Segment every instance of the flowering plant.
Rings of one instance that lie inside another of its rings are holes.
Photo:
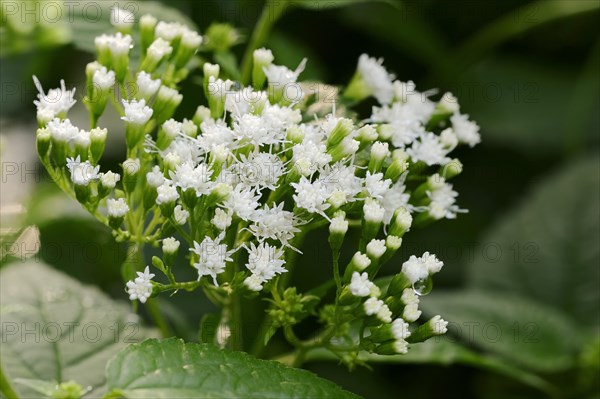
[[[237,79],[230,69],[204,59],[219,46],[231,46],[239,37],[231,27],[203,36],[179,23],[160,21],[148,14],[139,19],[139,39],[134,44],[133,26],[118,8],[112,20],[117,32],[96,37],[97,60],[87,65],[85,102],[90,114],[89,131],[74,125],[66,116],[75,103],[74,92],[64,86],[45,93],[37,79],[37,152],[56,184],[111,230],[117,241],[127,243],[135,250],[139,262],[124,264],[125,288],[130,300],[148,305],[160,328],[165,324],[153,298],[164,293],[185,290],[205,295],[221,309],[216,344],[243,350],[238,337],[242,300],[263,298],[269,301],[255,355],[280,328],[288,342],[296,349],[290,363],[299,366],[308,352],[318,348],[327,350],[352,367],[361,351],[382,355],[403,354],[413,345],[446,332],[446,322],[438,316],[420,322],[419,300],[432,289],[432,276],[440,271],[444,263],[430,252],[411,256],[388,278],[379,276],[380,268],[396,254],[406,233],[441,219],[452,219],[462,212],[450,180],[462,171],[462,163],[449,155],[460,145],[475,146],[480,140],[477,125],[461,113],[456,98],[448,92],[435,100],[437,91],[417,92],[414,83],[397,80],[378,60],[362,54],[355,74],[344,90],[324,84],[300,81],[307,59],[293,70],[277,64],[270,49],[253,50],[249,71]],[[290,281],[297,259],[310,249],[302,245],[306,236],[317,229],[328,229],[332,270],[323,270],[329,281],[302,293]],[[175,119],[176,111],[184,99],[179,90],[197,67],[202,72],[205,102],[189,118]],[[119,170],[107,170],[101,163],[107,136],[124,134],[126,155]],[[109,101],[123,119],[123,131],[107,131],[102,118]],[[315,335],[303,341],[294,327],[309,318],[321,325]],[[183,252],[198,278],[181,282],[178,253]],[[377,101],[369,115],[360,115],[355,106],[373,97]],[[144,246],[161,248],[160,255],[144,260]],[[350,228],[361,236],[357,244],[345,239]],[[344,260],[343,249],[354,254]]]

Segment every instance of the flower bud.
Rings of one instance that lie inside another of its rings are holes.
[[[252,80],[254,89],[258,90],[262,89],[266,80],[266,76],[264,72],[264,69],[272,64],[274,57],[270,49],[262,48],[254,51],[253,56],[253,65]]]
[[[364,203],[363,210],[364,217],[362,222],[363,238],[365,241],[369,241],[376,237],[380,229],[385,213],[385,209],[380,205],[378,201],[371,198],[367,198]]]
[[[43,160],[47,160],[51,142],[51,135],[47,128],[38,128],[36,134],[36,146],[39,157]]]
[[[122,166],[123,172],[123,187],[125,191],[130,193],[134,191],[137,182],[138,174],[140,167],[140,159],[132,159],[130,158],[123,162]]]
[[[195,124],[199,126],[205,121],[212,119],[210,109],[204,106],[199,106],[196,110],[196,111],[192,120]]]
[[[354,272],[362,272],[371,265],[371,261],[368,256],[358,251],[354,255],[346,268],[344,275],[344,281],[350,281],[351,277]]]
[[[129,212],[129,208],[127,204],[123,198],[117,199],[107,199],[107,210],[110,228],[116,229],[120,228],[123,222],[125,215]]]
[[[408,351],[408,343],[404,340],[396,340],[392,341],[389,341],[375,348],[374,352],[381,355],[389,355],[406,354]]]
[[[91,161],[96,164],[97,164],[103,154],[105,149],[105,145],[107,137],[107,128],[95,128],[90,131],[90,147]]]
[[[361,142],[361,146],[365,146],[369,143],[370,143],[374,141],[378,138],[378,134],[376,129],[371,125],[366,125],[358,129],[356,139],[360,141]]]
[[[327,141],[327,148],[329,149],[336,146],[340,143],[347,137],[351,135],[354,128],[354,123],[349,119],[345,118],[341,118],[333,129],[329,134]]]
[[[383,256],[387,249],[384,240],[373,239],[366,245],[366,250],[367,254],[372,261],[376,261]]]
[[[168,237],[163,239],[162,245],[162,249],[164,257],[164,263],[170,266],[174,264],[180,244],[180,242],[173,237]]]
[[[403,206],[396,209],[392,217],[391,223],[389,229],[388,234],[399,237],[401,237],[410,229],[412,222],[412,216],[410,212]]]
[[[126,122],[126,140],[127,148],[130,150],[134,148],[142,142],[145,131],[145,126],[153,115],[154,111],[146,105],[146,101],[143,99],[138,101],[136,100],[127,101],[122,99],[125,114],[121,119]]]
[[[173,48],[169,42],[159,37],[154,40],[147,49],[145,56],[140,66],[140,69],[149,73],[154,72],[158,68],[162,61],[168,58],[173,52]]]
[[[176,68],[181,68],[185,67],[192,57],[195,54],[202,43],[203,37],[193,30],[187,29],[183,29],[181,37],[179,46],[174,60]]]
[[[446,334],[448,322],[443,319],[438,315],[436,315],[425,323],[420,326],[408,337],[407,342],[414,343],[423,342],[430,338],[434,336]]]
[[[139,21],[142,53],[145,56],[147,49],[154,40],[154,31],[158,21],[155,17],[149,14],[146,14],[141,17]]]
[[[100,186],[98,187],[99,195],[102,198],[107,196],[110,192],[112,190],[116,187],[116,183],[120,180],[120,175],[111,171],[106,172],[100,175]]]
[[[342,211],[338,211],[331,221],[329,228],[329,242],[333,252],[338,254],[342,246],[345,235],[348,229],[349,224],[345,217],[345,213]]]
[[[448,180],[462,173],[463,169],[463,164],[457,159],[453,159],[446,164],[440,167],[439,174],[444,179]]]
[[[123,9],[114,5],[111,9],[110,20],[111,24],[121,33],[130,33],[132,29],[135,22],[135,15],[131,11]]]
[[[381,142],[377,141],[379,142],[375,142],[371,148],[369,164],[368,169],[371,173],[375,173],[380,172],[383,165],[384,160],[389,156],[390,152],[388,147],[389,147],[388,143]]]
[[[173,217],[176,223],[180,225],[184,225],[186,223],[189,216],[189,212],[181,207],[182,206],[178,205],[174,208],[174,212]]]
[[[161,79],[152,79],[152,75],[144,71],[140,71],[137,75],[136,82],[136,86],[137,90],[134,96],[139,99],[144,99],[148,104],[151,99],[158,91],[161,85]]]
[[[328,152],[332,157],[332,162],[337,162],[356,153],[358,151],[360,143],[349,136],[346,136],[340,143],[328,150]]]
[[[206,32],[207,46],[210,49],[220,53],[228,51],[239,39],[239,35],[234,27],[226,23],[212,23],[208,28]]]
[[[183,98],[183,96],[176,90],[163,85],[159,89],[152,107],[155,112],[155,118],[157,123],[161,124],[172,117]]]

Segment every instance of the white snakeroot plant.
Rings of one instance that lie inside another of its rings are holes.
[[[141,16],[139,24],[129,25],[132,16],[114,8],[112,21],[118,31],[95,38],[98,60],[87,65],[88,91],[84,101],[91,113],[90,131],[74,126],[66,115],[76,100],[64,84],[45,93],[37,79],[37,151],[54,181],[111,231],[117,241],[129,243],[142,256],[144,245],[163,249],[151,261],[158,278],[142,260],[133,268],[123,268],[128,277],[125,286],[130,300],[145,303],[163,292],[184,290],[204,294],[222,310],[220,328],[230,331],[219,345],[233,345],[244,301],[259,297],[268,299],[265,321],[272,332],[256,339],[266,343],[278,327],[289,342],[303,352],[324,347],[352,365],[360,351],[381,354],[407,353],[411,345],[447,331],[447,323],[438,316],[420,324],[419,298],[431,290],[431,280],[444,263],[431,253],[405,258],[391,279],[381,280],[380,269],[400,250],[405,233],[441,219],[453,219],[462,212],[451,180],[461,172],[462,164],[450,154],[461,145],[475,146],[480,140],[478,126],[462,113],[455,97],[448,93],[435,100],[433,91],[419,93],[412,82],[401,82],[383,66],[383,61],[361,54],[353,81],[333,100],[341,106],[315,108],[315,93],[304,86],[301,77],[308,60],[303,60],[295,70],[277,64],[270,49],[257,49],[249,60],[248,80],[240,79],[231,66],[205,62],[217,41],[208,40],[180,23],[162,22],[151,16]],[[332,268],[317,271],[302,261],[311,249],[302,245],[306,237],[319,228],[328,233]],[[198,66],[203,77],[197,90],[205,96],[193,115],[181,115],[181,82]],[[127,156],[118,175],[100,164],[108,133],[123,141]],[[125,128],[113,131],[97,126],[109,95],[123,100],[112,102]],[[309,292],[299,292],[293,284],[295,274],[314,273],[327,283]],[[294,326],[308,317],[322,326],[317,339],[302,341],[296,334]],[[357,115],[352,106],[372,96],[378,103],[367,115]],[[195,277],[181,282],[184,258]],[[140,45],[141,61],[129,61],[131,47]],[[199,47],[205,51],[201,59],[194,56]]]

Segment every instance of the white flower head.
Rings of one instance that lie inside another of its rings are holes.
[[[123,198],[117,199],[107,199],[107,212],[109,217],[120,218],[125,216],[129,211],[129,207]]]
[[[377,259],[381,257],[386,251],[386,249],[385,240],[381,239],[382,240],[373,239],[367,244],[366,249],[366,251],[369,256],[375,259]]]
[[[181,35],[183,31],[184,27],[183,25],[177,22],[169,22],[159,21],[155,29],[155,35],[159,38],[163,39],[167,41],[172,41]]]
[[[168,41],[158,36],[150,45],[147,50],[147,56],[156,61],[157,62],[161,60],[165,57],[170,55],[172,53],[173,49]]]
[[[383,301],[378,299],[374,297],[370,297],[364,302],[363,307],[365,314],[369,316],[377,314],[382,308],[385,305]]]
[[[226,230],[230,226],[232,222],[232,214],[229,212],[227,212],[220,208],[216,208],[214,217],[211,219],[211,223],[218,229],[222,231]]]
[[[99,179],[99,172],[100,166],[94,166],[88,161],[80,162],[80,158],[78,155],[75,159],[71,158],[67,158],[67,167],[71,174],[71,179],[74,184],[80,186],[86,186],[92,181]]]
[[[73,106],[77,102],[74,98],[75,88],[71,90],[66,90],[64,79],[60,81],[62,87],[54,89],[50,89],[47,94],[44,91],[39,80],[36,76],[33,76],[34,83],[38,91],[37,100],[33,101],[37,108],[38,114],[41,112],[44,116],[45,119],[50,120],[57,116],[62,117],[66,116],[66,114]]]
[[[274,61],[274,57],[272,51],[269,49],[263,48],[259,48],[261,49],[258,49],[253,52],[253,56],[254,62],[255,62],[261,65],[266,65],[270,64]]]
[[[310,212],[324,215],[324,211],[331,205],[326,202],[329,196],[329,194],[326,186],[322,181],[318,180],[312,182],[303,175],[298,183],[292,183],[291,186],[294,187],[296,194],[292,196],[298,207],[305,209]]]
[[[116,79],[114,71],[109,71],[106,67],[102,66],[102,67],[96,70],[93,75],[93,82],[96,86],[102,90],[107,90],[113,87]]]
[[[133,46],[133,38],[129,35],[124,35],[120,32],[118,32],[114,35],[110,35],[104,34],[95,38],[95,45],[99,53],[107,51],[111,53],[115,57],[123,56],[128,54],[130,50]]]
[[[438,136],[433,133],[429,132],[420,135],[418,139],[413,142],[412,147],[406,150],[407,154],[416,162],[421,161],[430,166],[433,165],[443,165],[451,160],[447,157],[448,151],[445,146],[441,141],[439,136]]]
[[[390,187],[392,183],[392,181],[388,179],[384,179],[384,175],[381,173],[372,174],[368,171],[365,178],[365,187],[370,196],[376,199],[382,199],[384,195]]]
[[[158,205],[170,203],[174,203],[179,198],[179,194],[176,187],[172,185],[165,181],[161,186],[157,187],[157,191],[158,195],[157,194],[156,202]]]
[[[441,335],[446,333],[448,329],[447,328],[448,322],[443,319],[438,315],[437,315],[430,319],[428,323],[433,333],[437,335]]]
[[[386,304],[382,304],[381,308],[380,308],[376,314],[377,318],[384,323],[391,323],[392,321],[392,313],[388,306]]]
[[[215,285],[218,285],[217,280],[217,276],[225,271],[226,263],[232,261],[231,255],[234,251],[228,251],[226,244],[221,244],[221,242],[223,235],[213,239],[207,236],[206,236],[200,244],[194,241],[193,246],[190,251],[196,254],[199,259],[193,265],[198,271],[199,279],[203,276],[211,276]]]
[[[180,242],[176,239],[172,237],[168,237],[163,239],[162,245],[162,249],[163,253],[168,254],[173,254],[177,252],[179,248],[180,244]]]
[[[108,172],[100,174],[100,181],[102,186],[108,189],[112,189],[115,188],[116,184],[120,179],[120,175],[117,173],[113,173],[112,171],[108,171]]]
[[[112,25],[119,29],[127,29],[131,27],[135,22],[135,15],[131,11],[115,6],[114,5],[111,9],[110,21]]]
[[[139,97],[147,100],[157,93],[161,85],[161,79],[152,79],[152,75],[144,71],[140,71],[137,75],[136,84]]]
[[[144,126],[151,118],[153,113],[153,109],[147,106],[145,99],[127,101],[123,99],[122,102],[124,107],[125,115],[121,119],[133,125],[138,126]]]
[[[262,242],[267,239],[277,240],[281,242],[283,246],[288,246],[288,242],[301,230],[297,226],[299,222],[293,212],[287,211],[283,209],[284,201],[279,204],[271,207],[267,205],[263,208],[256,210],[252,216],[253,223],[249,226],[250,230],[257,239]]]
[[[392,323],[392,335],[393,333],[395,339],[399,340],[403,340],[407,338],[412,334],[409,330],[409,324],[405,322],[402,318],[396,318]]]
[[[469,120],[467,115],[459,114],[455,113],[451,118],[452,127],[459,141],[467,144],[471,147],[473,147],[481,141],[481,138],[479,132],[479,127],[476,123]]]
[[[273,85],[277,88],[282,88],[286,85],[296,83],[299,76],[304,70],[308,59],[304,58],[294,72],[285,66],[282,66],[271,64],[263,68],[263,70],[268,80],[270,85]]]
[[[155,165],[152,169],[151,171],[146,174],[146,180],[149,186],[155,188],[159,187],[160,186],[165,182],[165,178],[163,173],[158,165]]]
[[[408,322],[412,322],[416,321],[420,317],[422,313],[418,308],[418,303],[410,303],[405,306],[405,307],[403,311],[402,318]]]
[[[351,282],[349,285],[350,292],[355,296],[360,297],[365,297],[370,295],[372,287],[375,285],[370,281],[366,272],[360,273],[355,271],[352,275]]]
[[[380,205],[378,201],[368,198],[365,202],[363,208],[364,219],[368,222],[373,223],[380,223],[383,221],[385,213],[385,209]]]
[[[180,225],[184,225],[186,223],[189,216],[189,212],[181,207],[181,205],[177,205],[174,209],[174,218],[176,222]]]
[[[363,54],[359,57],[358,70],[364,82],[369,88],[380,104],[387,104],[391,102],[394,96],[393,85],[394,76],[388,73],[386,69],[382,66],[383,60],[381,59],[377,60],[368,56],[367,54]]]
[[[253,243],[251,243],[249,248],[245,247],[248,252],[248,262],[246,265],[247,269],[263,284],[269,281],[274,277],[287,271],[284,267],[285,262],[282,258],[284,253],[282,249],[271,246],[266,243],[262,243],[257,246]]]
[[[147,299],[151,296],[152,292],[152,285],[151,280],[155,275],[149,272],[149,268],[147,265],[144,272],[137,272],[138,277],[137,277],[132,281],[128,281],[126,285],[130,300],[138,300],[142,303],[145,303]]]

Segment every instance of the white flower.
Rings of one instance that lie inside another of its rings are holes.
[[[251,275],[247,277],[244,281],[244,285],[246,285],[246,287],[252,291],[258,292],[262,290],[263,288],[263,283],[260,276],[252,274]]]
[[[422,313],[418,308],[418,303],[410,303],[405,306],[405,307],[403,311],[402,318],[408,322],[412,322],[416,321],[420,317]]]
[[[366,251],[369,256],[376,259],[380,258],[386,251],[385,240],[381,239],[382,240],[373,239],[367,244],[366,249]]]
[[[163,39],[167,41],[172,41],[176,38],[181,35],[183,29],[183,25],[177,22],[169,22],[159,21],[155,29],[155,35],[158,37]]]
[[[251,243],[250,248],[246,247],[248,254],[248,262],[246,266],[250,271],[261,283],[265,283],[269,281],[278,274],[285,273],[287,270],[282,266],[286,263],[282,258],[284,253],[282,249],[275,248],[266,243],[262,243],[257,246],[253,243]]]
[[[231,93],[231,87],[234,83],[230,80],[217,79],[213,76],[210,76],[207,89],[209,96],[213,97],[219,100],[224,100],[227,94]]]
[[[418,281],[427,278],[428,276],[439,272],[443,266],[443,262],[438,259],[435,255],[426,252],[419,258],[413,255],[402,265],[402,271],[413,285]]]
[[[447,332],[447,328],[448,322],[443,319],[438,315],[437,315],[430,319],[428,323],[428,324],[431,328],[432,332],[437,335],[441,335],[446,333]]]
[[[327,188],[320,179],[312,183],[305,177],[303,175],[298,183],[292,183],[291,186],[294,187],[296,193],[293,198],[299,208],[303,208],[312,213],[318,213],[324,216],[324,212],[330,205],[326,203],[328,196]]]
[[[401,339],[396,339],[394,342],[394,351],[399,354],[406,354],[408,351],[408,344],[405,340]]]
[[[371,157],[376,160],[382,161],[383,160],[388,156],[390,155],[389,147],[388,143],[380,142],[378,141],[373,144],[371,148]]]
[[[152,170],[146,174],[146,180],[149,186],[155,188],[159,187],[160,186],[165,182],[165,178],[162,171],[161,171],[159,165],[154,165],[156,166],[153,166]]]
[[[226,212],[220,208],[216,208],[214,217],[211,219],[211,223],[218,229],[222,231],[226,229],[231,225],[232,221],[232,213]]]
[[[407,338],[412,334],[409,330],[409,324],[405,322],[402,318],[396,318],[392,323],[392,327],[391,327],[393,336],[394,335],[395,340],[403,340]]]
[[[407,154],[416,162],[421,160],[429,166],[438,164],[442,165],[450,161],[450,160],[447,156],[448,151],[438,136],[430,132],[423,134],[421,134],[419,138],[413,142],[412,147],[406,150]]]
[[[134,175],[138,173],[140,169],[141,165],[140,160],[139,158],[129,158],[123,162],[122,167],[123,170],[125,174],[130,175]]]
[[[79,132],[73,139],[75,146],[84,149],[84,151],[88,149],[90,146],[91,140],[91,136],[90,132],[84,130],[80,130]]]
[[[187,161],[182,164],[178,165],[175,172],[171,171],[169,173],[173,183],[184,191],[191,189],[195,191],[197,196],[208,195],[216,184],[212,181],[211,182],[212,170],[207,164],[200,164],[196,166],[190,161]]]
[[[451,127],[443,130],[440,134],[440,141],[447,150],[450,151],[454,149],[458,144],[458,138]]]
[[[345,215],[340,213],[331,219],[331,222],[329,226],[329,230],[330,234],[340,234],[344,235],[348,231],[349,223],[347,219],[346,221]]]
[[[395,222],[406,228],[403,230],[408,230],[412,222],[412,217],[407,208],[409,207],[410,194],[405,192],[406,187],[400,179],[384,193],[381,202],[385,210],[384,218],[384,222],[386,225],[391,224],[394,213],[398,208],[402,207],[405,210],[399,214]]]
[[[158,205],[175,202],[179,197],[178,191],[177,191],[176,187],[172,185],[165,181],[161,186],[157,187],[157,191],[158,195],[157,194],[156,202]]]
[[[253,190],[246,188],[244,185],[238,184],[234,188],[228,198],[223,202],[223,207],[230,210],[243,220],[247,221],[252,218],[256,209],[259,207],[260,194],[256,194]]]
[[[363,270],[367,268],[371,263],[371,261],[368,256],[359,251],[354,254],[352,259],[351,262],[357,269],[362,271]]]
[[[198,126],[192,121],[184,118],[183,122],[181,124],[181,132],[186,135],[191,137],[195,137],[198,131]]]
[[[284,202],[279,204],[271,207],[267,205],[263,208],[256,210],[252,217],[253,223],[248,227],[254,236],[261,242],[267,239],[278,240],[286,247],[290,241],[300,229],[296,227],[298,222],[293,212],[283,210]]]
[[[123,29],[131,27],[135,21],[135,15],[129,11],[116,6],[111,7],[110,23],[117,28]]]
[[[137,75],[136,84],[139,97],[147,100],[157,93],[161,85],[161,79],[154,79],[153,81],[151,74],[144,71],[140,71]]]
[[[71,178],[72,182],[76,185],[83,186],[87,186],[91,181],[99,179],[99,172],[100,166],[94,166],[88,161],[80,162],[80,158],[78,155],[75,159],[71,158],[67,158],[67,167],[71,174]]]
[[[163,253],[168,254],[173,254],[177,252],[179,248],[180,244],[180,242],[176,239],[172,237],[168,237],[163,239],[162,245],[162,249]]]
[[[181,44],[185,47],[191,49],[196,49],[201,45],[203,41],[203,37],[196,32],[184,26],[181,36]]]
[[[203,276],[211,276],[215,285],[218,285],[217,280],[217,276],[225,271],[226,263],[232,261],[231,255],[234,251],[227,251],[227,244],[221,244],[222,236],[213,239],[207,236],[203,240],[199,245],[195,240],[193,243],[194,247],[189,250],[199,256],[199,261],[192,265],[198,270],[198,280]]]
[[[113,173],[112,171],[108,171],[108,172],[100,174],[100,181],[103,187],[107,188],[108,189],[113,189],[116,185],[116,184],[120,179],[120,175],[117,173]]]
[[[281,66],[272,64],[262,68],[268,80],[270,85],[272,85],[276,88],[284,88],[285,85],[291,84],[296,82],[299,76],[304,70],[307,62],[307,58],[304,58],[294,72],[285,66]]]
[[[249,156],[241,155],[241,161],[233,166],[240,178],[240,182],[246,186],[260,191],[266,188],[273,190],[277,189],[279,179],[286,171],[284,164],[279,156],[273,154],[262,152],[257,153],[251,153]]]
[[[130,300],[134,300],[138,299],[140,302],[145,303],[147,299],[151,296],[152,292],[152,285],[151,280],[155,275],[149,272],[149,268],[147,265],[144,272],[137,272],[138,277],[137,277],[132,281],[128,281],[126,285]]]
[[[49,122],[46,127],[50,133],[53,140],[63,143],[67,143],[75,139],[79,132],[79,128],[73,125],[69,119],[62,120],[55,118]]]
[[[400,299],[403,304],[407,305],[413,303],[419,304],[420,300],[419,297],[412,288],[405,288],[403,291]]]
[[[122,100],[123,106],[124,106],[125,116],[121,117],[121,119],[134,125],[139,126],[144,126],[151,118],[153,113],[153,109],[147,106],[144,98],[140,100],[132,100],[130,101]]]
[[[261,48],[259,49],[258,49],[253,52],[253,56],[254,62],[255,62],[261,65],[267,65],[272,63],[274,59],[274,57],[271,50],[265,48]]]
[[[392,181],[388,179],[384,179],[384,175],[381,173],[372,174],[368,171],[365,178],[365,187],[370,196],[377,199],[382,199],[384,194],[389,190]]]
[[[440,184],[431,191],[427,192],[427,194],[430,200],[429,211],[429,215],[435,219],[440,219],[445,218],[450,219],[454,219],[457,213],[465,213],[468,211],[460,208],[455,203],[458,193],[452,189],[452,185],[447,183]]]
[[[101,53],[105,51],[109,51],[112,55],[117,57],[129,54],[129,50],[133,47],[133,38],[129,35],[124,35],[120,32],[118,32],[114,35],[110,35],[104,34],[95,38],[95,45],[99,53]]]
[[[467,115],[455,114],[451,118],[452,127],[459,141],[467,144],[471,147],[473,147],[481,141],[481,138],[479,132],[479,127],[476,123],[469,120]]]
[[[123,198],[117,199],[107,199],[107,212],[109,217],[118,218],[124,217],[129,211],[129,207]]]
[[[382,308],[385,305],[383,301],[378,299],[374,297],[370,297],[364,302],[363,307],[365,314],[369,316],[377,314]]]
[[[182,206],[178,205],[174,208],[174,218],[176,222],[180,225],[184,225],[186,223],[189,216],[189,212],[181,207]]]
[[[327,151],[327,146],[323,143],[315,143],[311,141],[306,141],[293,147],[292,149],[293,153],[292,162],[295,168],[304,176],[308,176],[331,162],[332,156]]]
[[[382,65],[383,59],[377,60],[368,56],[367,54],[363,54],[359,57],[358,70],[364,83],[366,84],[379,103],[383,104],[387,104],[392,101],[394,94],[392,83],[394,79],[394,76],[388,73],[386,69]]]
[[[457,99],[452,93],[448,92],[446,92],[442,97],[439,102],[439,105],[449,112],[454,114],[459,112],[460,107]]]
[[[94,72],[93,77],[93,83],[102,90],[107,90],[113,87],[115,83],[115,71],[109,71],[106,67],[102,66],[102,67]]]
[[[392,321],[392,313],[388,306],[384,303],[376,314],[377,318],[384,323],[391,323]]]
[[[370,295],[372,287],[375,285],[370,281],[366,272],[361,273],[355,271],[352,275],[351,282],[349,285],[350,292],[355,296],[360,297],[365,297]]]
[[[226,93],[225,109],[233,114],[237,117],[240,117],[245,114],[250,113],[255,113],[260,107],[264,106],[267,100],[267,93],[263,91],[255,91],[250,87],[246,87],[241,90]]]
[[[50,120],[57,116],[64,117],[76,102],[74,98],[75,88],[71,90],[66,90],[64,79],[60,81],[62,87],[54,89],[50,89],[47,94],[45,94],[40,82],[36,76],[33,76],[34,83],[38,91],[37,100],[33,101],[37,108],[38,114],[41,112],[45,115],[46,120]]]
[[[150,45],[147,50],[147,56],[157,62],[163,59],[162,58],[171,54],[173,50],[169,42],[158,36]]]
[[[434,254],[430,254],[429,252],[425,252],[421,257],[421,261],[427,270],[429,274],[433,274],[438,273],[441,269],[443,267],[444,263],[437,258]]]
[[[372,223],[380,223],[384,220],[385,210],[377,201],[370,198],[366,199],[363,208],[363,212],[365,221]]]
[[[347,166],[339,162],[331,166],[329,165],[320,170],[320,179],[325,185],[329,193],[330,197],[339,196],[340,206],[348,202],[353,202],[358,194],[363,190],[363,181],[355,175],[356,171],[356,166]],[[332,199],[337,200],[337,198]]]

